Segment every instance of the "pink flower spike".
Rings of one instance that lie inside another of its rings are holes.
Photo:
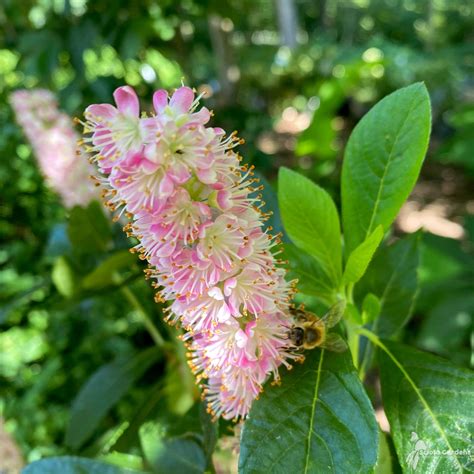
[[[125,115],[135,117],[139,117],[139,101],[134,89],[129,86],[123,86],[116,89],[113,95],[119,111]]]
[[[134,249],[150,265],[146,275],[153,279],[159,301],[168,302],[167,321],[184,327],[190,365],[204,391],[210,413],[232,419],[246,416],[254,400],[271,377],[278,378],[278,368],[296,357],[287,335],[292,320],[289,309],[293,289],[284,277],[285,271],[279,267],[274,248],[279,241],[264,229],[265,217],[256,198],[252,170],[240,163],[240,156],[232,150],[240,141],[234,133],[227,137],[223,129],[205,126],[211,116],[207,108],[199,107],[193,91],[187,87],[179,87],[171,97],[163,90],[156,91],[153,97],[155,116],[138,118],[138,100],[132,89],[125,87],[117,90],[115,94],[119,110],[112,107],[103,111],[111,116],[105,120],[100,115],[102,105],[89,107],[91,113],[86,125],[93,135],[91,142],[95,151],[108,206],[114,209],[121,207],[131,221],[126,227],[127,232],[139,240]]]

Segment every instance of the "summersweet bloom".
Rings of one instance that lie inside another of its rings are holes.
[[[16,119],[32,147],[42,173],[48,184],[61,198],[65,206],[69,208],[78,205],[86,205],[91,201],[98,198],[97,191],[89,178],[94,168],[84,159],[85,155],[83,151],[76,152],[78,136],[73,127],[72,120],[65,114],[59,111],[57,102],[53,94],[49,91],[41,89],[19,90],[12,93],[10,97],[10,101],[15,113]]]
[[[153,98],[154,113],[140,114],[138,99],[133,89],[125,85],[114,92],[116,106],[106,104],[92,105],[86,109],[84,127],[86,145],[98,170],[97,181],[102,187],[106,205],[119,216],[124,214],[131,220],[124,229],[139,241],[133,250],[149,263],[147,274],[158,290],[157,301],[168,302],[166,318],[171,323],[180,325],[185,331],[183,338],[189,350],[189,362],[202,388],[211,414],[230,419],[243,418],[269,378],[279,381],[278,370],[282,364],[290,367],[289,361],[298,357],[293,352],[287,335],[291,322],[289,308],[294,286],[285,280],[285,272],[279,265],[276,248],[280,236],[272,236],[263,224],[269,217],[260,210],[261,198],[255,195],[259,188],[250,168],[241,164],[241,158],[233,149],[241,142],[234,133],[227,137],[222,129],[207,126],[212,113],[200,106],[191,88],[181,86],[170,98],[165,90],[156,91]]]

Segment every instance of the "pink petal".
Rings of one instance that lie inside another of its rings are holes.
[[[199,123],[203,125],[207,123],[210,119],[211,115],[209,110],[207,108],[203,107],[202,109],[192,115],[192,118],[191,123]]]
[[[217,203],[221,210],[226,210],[232,207],[231,194],[226,190],[222,190],[217,192]]]
[[[205,184],[211,184],[215,182],[217,178],[217,174],[213,169],[209,168],[210,169],[197,169],[196,171],[197,177],[198,175],[199,180]]]
[[[241,329],[240,329],[236,332],[235,337],[237,347],[242,348],[247,344],[248,337],[246,333]]]
[[[174,183],[172,179],[171,179],[166,173],[160,183],[158,192],[160,197],[167,197],[171,195],[174,189]]]
[[[153,105],[156,112],[158,114],[162,113],[164,109],[168,104],[168,94],[166,90],[159,90],[154,93],[153,98]]]
[[[194,92],[188,87],[180,87],[173,95],[170,101],[170,107],[175,110],[179,113],[184,113],[188,112],[194,100]]]
[[[114,117],[117,113],[117,109],[109,104],[93,104],[86,108],[85,113],[86,118],[88,118],[88,115],[93,115],[92,119],[100,119],[105,118],[109,119]]]
[[[119,111],[126,115],[130,116],[139,117],[139,101],[137,96],[134,90],[129,86],[123,86],[116,89],[113,95]]]
[[[221,289],[217,287],[214,287],[208,290],[208,296],[209,296],[214,299],[219,301],[224,300],[224,296],[222,293]]]
[[[227,279],[225,283],[224,284],[224,293],[227,297],[228,296],[233,292],[231,291],[237,286],[237,282],[236,278],[232,278],[234,277]]]
[[[175,164],[173,168],[169,169],[168,174],[177,184],[182,184],[186,182],[191,176],[191,174],[188,169],[184,164],[180,163],[181,164]]]

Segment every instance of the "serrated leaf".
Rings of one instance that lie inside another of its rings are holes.
[[[413,234],[398,241],[392,245],[379,249],[369,267],[365,275],[358,286],[361,294],[372,293],[380,299],[380,314],[373,324],[372,331],[385,337],[391,336],[403,327],[409,319],[412,313],[418,289],[418,278],[417,271],[419,260],[419,234]]]
[[[84,458],[69,456],[62,456],[36,461],[22,469],[22,474],[108,474],[141,474],[143,471],[132,470],[112,465],[107,463]]]
[[[72,405],[69,423],[66,431],[65,442],[69,447],[77,450],[94,432],[105,415],[130,388],[135,382],[160,356],[160,348],[152,347],[131,358],[117,360],[101,367],[89,378],[76,397]]]
[[[379,225],[360,245],[353,250],[348,259],[346,266],[344,270],[343,279],[343,284],[356,283],[364,275],[371,260],[382,239],[384,234],[382,226]]]
[[[140,439],[143,452],[147,461],[154,473],[161,474],[203,474],[206,467],[206,457],[200,445],[195,440],[188,437],[165,438],[165,433],[163,427],[156,423],[152,422],[148,422],[141,427],[140,432]]]
[[[430,129],[430,103],[427,90],[422,83],[417,83],[390,94],[374,106],[363,118],[355,128],[350,137],[344,155],[341,186],[342,190],[342,209],[344,233],[348,253],[354,249],[369,236],[378,225],[382,225],[386,231],[395,218],[401,206],[411,192],[418,177],[428,145]]]
[[[403,472],[444,473],[459,473],[474,469],[474,465],[469,455],[455,454],[465,450],[472,450],[472,434],[474,430],[474,372],[460,368],[439,357],[393,342],[383,341],[379,355],[383,402],[390,425],[395,446]],[[422,448],[429,454],[416,452]],[[432,453],[438,451],[438,455]]]
[[[338,287],[341,277],[342,269],[340,224],[337,209],[330,195],[323,189],[307,178],[286,168],[280,168],[279,177],[278,196],[281,215],[285,229],[290,238],[295,245],[311,255],[318,261],[334,287]]]
[[[297,287],[300,292],[307,295],[316,296],[328,306],[332,304],[336,298],[335,293],[330,280],[326,273],[323,271],[319,262],[310,255],[289,243],[285,243],[282,257],[289,260],[289,279],[298,279]]]
[[[134,267],[136,263],[136,257],[127,250],[119,250],[108,257],[96,267],[93,271],[86,275],[82,281],[83,288],[88,289],[99,289],[115,283],[116,272]]]
[[[253,405],[242,432],[239,472],[247,474],[254,473],[297,473],[334,472],[341,473],[370,472],[376,463],[378,446],[378,430],[371,404],[353,366],[349,352],[338,354],[316,350],[309,353],[305,362],[283,376],[281,386],[266,386],[265,391]]]

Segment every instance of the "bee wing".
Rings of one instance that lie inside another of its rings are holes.
[[[332,306],[328,311],[322,318],[323,321],[328,328],[331,328],[337,324],[341,319],[345,311],[346,303],[343,299]]]
[[[321,347],[330,351],[337,352],[345,352],[348,348],[346,341],[337,333],[328,333],[325,340]]]

